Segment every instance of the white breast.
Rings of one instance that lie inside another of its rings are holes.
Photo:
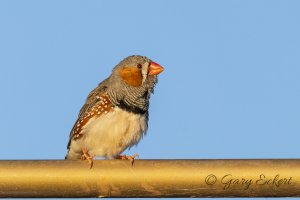
[[[130,147],[139,142],[143,134],[147,128],[147,120],[145,115],[136,114],[130,113],[119,108],[115,107],[112,111],[97,118],[90,119],[88,123],[83,127],[83,137],[75,141],[76,144],[72,144],[70,145],[78,149],[82,148],[86,148],[90,154],[103,157],[112,158],[122,153],[126,148]]]

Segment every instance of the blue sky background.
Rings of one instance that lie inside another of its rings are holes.
[[[253,1],[175,1],[171,0],[131,1],[9,1],[1,0],[0,5],[0,122],[1,128],[0,159],[64,159],[70,130],[87,95],[96,85],[110,74],[112,68],[123,58],[135,54],[145,55],[165,67],[165,71],[159,77],[159,82],[151,99],[150,118],[148,134],[129,154],[139,153],[142,159],[189,158],[299,158],[300,122],[300,1]]]

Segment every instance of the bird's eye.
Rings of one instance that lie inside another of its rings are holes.
[[[141,69],[142,67],[142,65],[141,64],[137,64],[137,68]]]

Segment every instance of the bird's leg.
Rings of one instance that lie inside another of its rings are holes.
[[[88,161],[90,165],[90,170],[93,166],[93,157],[94,159],[95,155],[90,155],[87,149],[86,148],[82,148],[82,153],[81,160],[87,160]]]
[[[116,156],[116,159],[127,160],[129,160],[131,162],[132,166],[134,162],[136,157],[140,157],[139,156],[138,154],[134,154],[133,156],[121,155]]]

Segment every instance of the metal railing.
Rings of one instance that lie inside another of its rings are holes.
[[[300,160],[285,159],[269,160],[265,159],[263,160],[135,160],[133,167],[128,160],[96,160],[92,169],[89,168],[89,164],[85,161],[45,160],[0,161],[0,197],[118,197],[219,197],[293,197],[300,196]]]

